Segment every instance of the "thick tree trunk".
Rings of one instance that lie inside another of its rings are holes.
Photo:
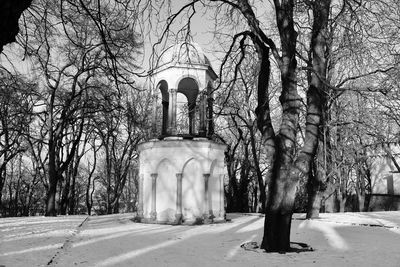
[[[118,214],[119,212],[119,195],[118,198],[117,197],[115,201],[114,201],[112,206],[113,208],[112,207],[113,214]]]
[[[57,214],[56,207],[55,202],[56,204],[56,196],[58,180],[56,161],[57,156],[56,147],[56,141],[54,137],[54,128],[53,130],[54,122],[54,118],[53,109],[55,98],[55,89],[52,87],[53,91],[50,97],[49,115],[48,122],[47,126],[49,131],[48,150],[48,178],[49,180],[46,201],[46,207],[45,216],[56,216]]]
[[[106,171],[107,191],[107,197],[106,195],[107,201],[107,211],[106,209],[107,214],[112,214],[113,210],[113,206],[112,205],[113,200],[112,191],[113,193],[112,186],[112,162],[110,150],[109,146],[111,143],[111,137],[109,133],[107,133],[107,137],[105,145],[105,151]]]
[[[76,190],[75,185],[76,187],[76,175],[75,173],[72,177],[72,181],[71,186],[70,193],[68,197],[68,201],[69,205],[68,214],[70,215],[74,215],[75,213],[75,206],[76,201],[75,196]]]
[[[326,135],[325,128],[326,117],[328,112],[326,95],[327,93],[324,82],[326,82],[327,58],[327,41],[329,37],[328,24],[330,4],[330,0],[325,0],[321,1],[315,1],[311,3],[314,17],[313,21],[311,41],[310,45],[311,53],[311,58],[310,58],[312,70],[309,70],[309,88],[307,92],[307,107],[305,149],[301,151],[314,157],[319,144],[319,151],[318,155],[319,161],[325,163],[323,168],[318,168],[315,162],[310,162],[317,160],[313,158],[309,159],[309,165],[314,164],[315,173],[308,176],[308,203],[307,218],[317,218],[319,214],[321,199],[326,188],[327,169],[326,158]],[[320,126],[323,126],[321,130]]]
[[[56,201],[57,183],[57,179],[54,175],[52,179],[52,177],[50,177],[49,182],[49,186],[47,194],[46,203],[46,209],[45,216],[55,216],[57,215],[56,206]]]
[[[255,185],[253,190],[253,194],[254,198],[253,199],[253,203],[252,212],[260,212],[265,213],[265,210],[262,211],[262,207],[260,211],[258,211],[258,187],[259,186]],[[264,204],[265,206],[265,201]],[[260,198],[261,200],[261,197]]]
[[[57,215],[56,206],[56,197],[58,181],[58,175],[56,169],[55,157],[54,144],[51,139],[49,142],[49,169],[48,173],[49,177],[49,183],[46,202],[46,209],[45,216],[55,216]]]
[[[71,185],[70,192],[68,196],[69,201],[69,207],[68,214],[73,216],[76,212],[76,187],[76,179],[78,175],[78,172],[80,161],[83,156],[88,139],[86,137],[85,140],[82,146],[83,148],[81,152],[79,154],[80,142],[76,147],[74,159],[71,162],[70,166],[71,170]]]
[[[91,212],[93,204],[93,196],[95,189],[95,179],[93,179],[92,188],[91,192],[90,189],[90,184],[92,175],[89,176],[87,187],[86,190],[86,204],[88,212],[88,215],[91,215]],[[93,170],[95,169],[94,167]]]
[[[78,174],[79,163],[80,161],[80,157],[77,152],[76,155],[76,156],[74,161],[72,161],[71,172],[71,185],[70,192],[68,196],[69,209],[68,212],[69,215],[74,215],[76,211],[76,186],[76,178]]]
[[[310,171],[310,176],[307,185],[308,200],[307,207],[307,212],[306,217],[307,219],[311,219],[318,218],[321,207],[321,203],[323,196],[323,190],[321,190],[322,185],[322,181],[320,181],[319,176],[320,174],[316,171],[317,167],[315,162],[313,162],[312,165],[312,171]]]
[[[358,200],[359,210],[360,212],[364,212],[365,210],[365,194],[359,194],[358,196]]]
[[[13,202],[11,201],[13,197],[13,192],[12,185],[10,182],[8,185],[9,195],[10,202],[9,200],[8,202],[8,216],[13,216]]]
[[[89,175],[88,180],[86,187],[86,191],[85,198],[87,210],[88,215],[91,215],[92,204],[90,200],[90,190],[91,182],[91,178]]]
[[[65,183],[63,188],[62,189],[62,194],[60,204],[59,211],[61,215],[66,215],[69,204],[69,199],[68,197],[70,193],[70,181],[71,177],[69,172],[65,176]]]
[[[296,148],[297,134],[299,126],[299,115],[302,102],[297,90],[297,67],[296,54],[297,34],[294,24],[294,0],[274,1],[277,26],[279,31],[281,56],[273,41],[267,37],[260,27],[259,22],[248,1],[238,1],[237,5],[246,19],[250,29],[252,38],[258,54],[259,64],[259,69],[257,86],[258,94],[258,105],[256,110],[257,120],[257,126],[261,133],[264,152],[272,165],[271,178],[268,188],[268,202],[266,208],[264,235],[261,247],[268,251],[286,252],[290,250],[290,228],[296,190],[299,179],[303,176],[307,177],[312,159],[314,158],[318,142],[318,129],[321,123],[321,104],[323,104],[323,83],[318,75],[325,72],[325,61],[324,54],[326,46],[324,31],[329,15],[330,0],[316,1],[312,2],[314,20],[312,42],[317,41],[312,46],[314,56],[312,64],[314,71],[307,95],[307,110],[305,143],[296,159],[297,152]],[[282,91],[280,97],[280,101],[282,108],[282,118],[279,133],[275,134],[274,128],[272,127],[268,88],[270,71],[269,51],[274,55],[280,69]],[[325,78],[325,74],[320,77]]]
[[[225,195],[227,199],[227,212],[232,212],[237,211],[237,204],[238,186],[236,178],[236,174],[237,164],[235,157],[236,150],[238,147],[240,143],[240,138],[237,143],[231,148],[230,145],[225,153],[229,181],[227,190],[225,191]]]
[[[339,189],[337,193],[337,197],[339,204],[339,212],[343,213],[344,211],[345,213],[345,206],[347,198],[345,195],[346,195],[343,191]]]
[[[269,252],[286,252],[290,251],[290,235],[292,215],[293,213],[291,208],[284,210],[285,209],[277,210],[267,210],[266,215],[264,227],[264,236],[266,232],[268,237],[263,239],[262,248]]]
[[[344,213],[345,212],[345,208],[346,198],[340,197],[339,198],[339,211],[340,213]]]
[[[295,56],[297,34],[294,29],[293,18],[293,1],[282,1],[281,5],[276,8],[277,22],[281,40],[282,55],[282,60],[280,64],[282,89],[280,100],[282,107],[282,121],[279,134],[274,138],[275,148],[275,154],[273,158],[273,167],[271,180],[268,188],[269,198],[266,209],[264,235],[261,247],[267,251],[276,252],[285,252],[290,250],[290,237],[291,223],[297,184],[300,177],[295,170],[293,159],[295,155],[296,137],[297,133],[301,99],[297,91],[297,77],[296,72],[297,62]]]
[[[328,167],[326,151],[326,142],[319,141],[318,148],[317,157],[311,163],[311,169],[307,183],[307,193],[308,197],[307,202],[307,211],[306,218],[311,219],[318,218],[321,210],[325,210],[325,200],[326,190],[329,182],[327,178]],[[320,134],[322,141],[326,140],[326,134]]]
[[[266,195],[266,186],[265,186],[268,182],[267,178],[264,181],[263,176],[260,167],[259,159],[257,153],[255,138],[255,134],[253,128],[249,126],[250,134],[250,139],[253,158],[255,167],[258,184],[258,186],[260,189],[260,193],[261,213],[265,213],[265,207],[267,198]],[[257,199],[257,194],[255,194],[255,198]]]
[[[249,191],[248,187],[249,183],[250,163],[248,158],[249,156],[248,147],[248,143],[247,145],[244,141],[243,145],[244,147],[244,155],[243,159],[241,163],[240,178],[239,190],[238,195],[239,199],[238,200],[238,207],[237,207],[239,212],[249,212]]]
[[[261,246],[264,249],[269,252],[285,252],[290,250],[290,238],[291,220],[293,211],[296,188],[298,181],[297,177],[292,174],[292,164],[288,156],[292,153],[287,151],[283,152],[282,143],[284,141],[280,141],[281,136],[277,136],[275,142],[277,150],[274,158],[271,178],[268,187],[268,199],[265,213],[264,234]]]
[[[6,172],[4,167],[3,169],[3,163],[0,167],[0,211],[1,213],[3,209],[2,194],[6,179]]]
[[[308,201],[306,218],[308,219],[312,219],[319,218],[319,214],[321,209],[321,206],[323,198],[322,195],[323,193],[317,190],[316,191],[314,190],[308,197]]]
[[[356,188],[356,192],[358,203],[358,211],[362,212],[365,211],[365,195],[366,197],[365,188],[365,176],[366,174],[364,170],[363,169],[362,163],[359,163],[358,166],[358,170]]]

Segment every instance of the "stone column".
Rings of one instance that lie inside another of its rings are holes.
[[[144,194],[143,190],[144,186],[143,184],[144,182],[144,174],[140,174],[139,177],[139,195],[138,212],[138,216],[141,220],[143,218],[144,206],[143,208],[144,202],[143,203]]]
[[[204,203],[203,212],[203,216],[205,220],[208,220],[210,216],[209,211],[210,204],[209,191],[209,180],[210,174],[203,174],[204,180],[204,189],[205,187],[204,194]]]
[[[183,175],[182,173],[178,173],[176,174],[177,180],[177,187],[176,206],[176,216],[175,214],[177,224],[181,224],[182,222],[182,179]]]
[[[168,134],[173,135],[177,134],[176,133],[176,121],[177,97],[177,90],[173,88],[170,88],[169,91],[169,97],[168,116]]]
[[[219,194],[220,198],[219,205],[219,217],[225,219],[225,206],[223,184],[225,175],[224,174],[220,174],[222,175],[219,175]]]
[[[199,133],[200,136],[205,137],[206,135],[206,102],[205,104],[206,98],[204,90],[200,95],[199,114],[199,122],[200,126]]]
[[[151,205],[152,203],[150,217],[152,221],[156,221],[157,220],[156,203],[156,194],[157,178],[158,174],[157,173],[153,173],[151,174],[152,182],[152,200]]]

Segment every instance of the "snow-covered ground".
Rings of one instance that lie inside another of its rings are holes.
[[[376,212],[365,213],[322,214],[319,220],[304,220],[304,214],[296,214],[292,223],[291,241],[305,243],[312,247],[315,251],[283,254],[273,253],[266,253],[259,249],[253,250],[246,250],[240,247],[241,244],[252,241],[260,242],[264,218],[256,214],[241,215],[237,214],[229,214],[230,222],[218,224],[191,226],[180,226],[145,224],[135,223],[130,220],[134,214],[125,214],[105,216],[61,216],[56,218],[34,217],[0,219],[0,266],[165,266],[249,266],[400,266],[400,212]]]

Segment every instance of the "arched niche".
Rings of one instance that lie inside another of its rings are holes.
[[[210,175],[208,183],[209,191],[209,213],[216,217],[220,217],[223,212],[224,208],[224,196],[222,192],[224,192],[223,185],[223,162],[218,159],[212,161],[210,169]]]
[[[152,178],[150,173],[146,173],[144,174],[143,175],[144,179],[143,177],[141,188],[142,192],[141,191],[142,196],[143,206],[143,213],[144,213],[146,217],[150,217],[151,212],[152,196]]]
[[[176,210],[172,208],[175,207],[176,199],[176,177],[177,169],[175,165],[168,159],[164,159],[160,161],[157,167],[156,197],[156,203],[157,221],[163,222],[174,221]]]
[[[196,159],[192,158],[185,163],[183,168],[182,175],[182,208],[183,218],[190,221],[195,220],[202,217],[203,212],[204,200],[204,183],[203,172],[200,163]]]

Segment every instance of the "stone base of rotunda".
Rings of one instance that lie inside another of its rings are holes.
[[[154,140],[138,145],[140,170],[139,193],[139,204],[138,219],[143,223],[192,224],[212,223],[225,221],[225,208],[223,180],[226,174],[226,168],[224,168],[224,151],[226,146],[204,138],[195,138],[189,141],[178,137],[173,137],[162,140]]]

